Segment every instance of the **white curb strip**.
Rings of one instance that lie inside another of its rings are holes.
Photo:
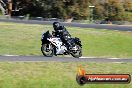
[[[99,58],[97,57],[79,57],[82,58]],[[108,59],[123,59],[121,58],[105,58]]]
[[[4,56],[20,56],[18,55],[1,55]]]

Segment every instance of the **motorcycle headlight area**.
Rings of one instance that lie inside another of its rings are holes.
[[[45,38],[44,37],[44,35],[42,35],[41,39]]]

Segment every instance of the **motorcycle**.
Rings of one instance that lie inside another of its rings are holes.
[[[76,38],[70,38],[70,40],[72,44],[72,48],[70,50],[68,49],[66,43],[65,45],[59,37],[55,37],[48,32],[50,31],[48,31],[42,34],[41,42],[42,40],[41,52],[42,52],[44,56],[51,57],[54,55],[56,56],[59,55],[67,55],[71,54],[73,57],[78,58],[82,56],[82,47],[80,39],[75,37]]]

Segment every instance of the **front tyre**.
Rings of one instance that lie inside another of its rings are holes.
[[[76,58],[78,58],[82,56],[82,48],[78,45],[76,44],[75,46],[77,49],[71,51],[71,55]],[[73,46],[73,48],[74,48],[74,47]]]
[[[54,54],[54,49],[52,45],[53,44],[42,44],[41,51],[42,52],[44,56],[48,57],[52,57]]]

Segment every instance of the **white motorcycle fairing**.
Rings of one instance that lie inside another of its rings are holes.
[[[64,45],[60,38],[55,37],[53,38],[48,38],[47,40],[51,42],[56,48],[56,54],[64,54],[67,50],[66,46]]]

